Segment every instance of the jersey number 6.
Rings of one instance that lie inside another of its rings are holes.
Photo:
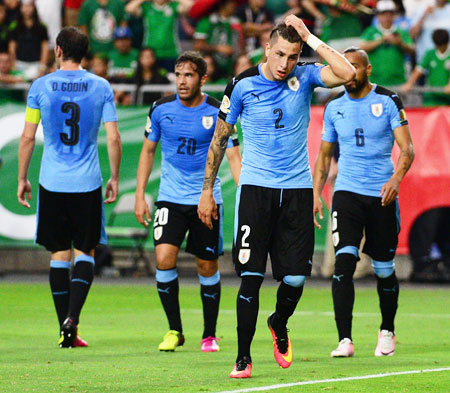
[[[79,105],[73,102],[66,102],[62,105],[61,109],[63,113],[67,113],[71,112],[71,117],[65,120],[65,124],[70,127],[70,132],[68,136],[66,133],[60,133],[60,138],[62,142],[66,145],[72,146],[76,145],[79,141],[79,127],[80,113],[80,109]]]

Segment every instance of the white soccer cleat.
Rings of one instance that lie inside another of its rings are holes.
[[[380,330],[378,337],[378,343],[374,355],[378,357],[383,356],[393,356],[395,349],[395,333],[387,330]]]
[[[339,343],[337,348],[331,352],[331,357],[352,357],[354,354],[354,346],[352,341],[348,338],[343,338]]]

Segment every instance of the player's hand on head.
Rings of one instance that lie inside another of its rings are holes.
[[[285,18],[284,22],[288,27],[290,26],[294,27],[294,28],[300,36],[303,41],[306,42],[308,38],[311,33],[310,32],[302,20],[296,16],[292,14]]]
[[[317,220],[316,215],[319,214],[319,219],[322,220],[323,218],[323,205],[320,199],[321,198],[314,198],[313,212],[314,224],[316,228],[321,229],[321,226]]]
[[[212,194],[202,191],[198,206],[198,217],[211,231],[213,227],[212,224],[212,219],[213,217],[216,221],[218,217],[217,210],[217,205]]]
[[[17,196],[18,198],[18,202],[25,207],[30,208],[30,204],[28,203],[26,199],[28,199],[28,201],[31,201],[32,197],[31,190],[31,185],[28,179],[25,181],[19,181],[18,186]]]
[[[135,216],[139,223],[145,227],[148,227],[150,222],[151,222],[151,218],[150,214],[149,207],[145,199],[136,197],[135,208]]]
[[[107,183],[106,190],[106,199],[103,203],[108,204],[116,201],[118,194],[118,180],[109,179]]]
[[[391,177],[391,178],[388,182],[383,185],[380,192],[380,196],[382,197],[381,202],[382,206],[386,206],[393,202],[396,198],[398,194],[399,190],[400,181],[394,177]]]

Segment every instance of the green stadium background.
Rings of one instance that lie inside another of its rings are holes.
[[[144,135],[144,128],[148,111],[148,107],[127,107],[118,109],[119,127],[122,139],[123,147],[121,174],[119,189],[120,194],[135,191],[137,165]],[[5,145],[0,151],[0,155],[3,160],[3,165],[0,170],[0,204],[9,211],[18,214],[36,214],[36,208],[40,159],[43,151],[43,144],[37,141],[29,171],[29,176],[32,186],[32,194],[31,209],[27,210],[18,204],[16,195],[17,183],[17,171],[18,163],[17,156],[19,139],[15,139]],[[224,226],[223,230],[224,250],[230,252],[232,247],[235,195],[236,188],[225,158],[219,172],[222,183],[222,188],[224,203]],[[109,169],[106,142],[106,134],[102,125],[99,135],[99,155],[103,178],[105,183],[109,176]],[[155,165],[148,184],[147,191],[156,200],[159,186],[160,168],[160,149],[158,148],[155,160]],[[0,248],[31,247],[37,247],[32,240],[16,240],[0,236]],[[11,114],[24,113],[25,105],[13,104],[0,105],[0,119]],[[139,226],[133,214],[117,216],[113,225],[124,226]],[[323,251],[325,246],[326,223],[325,221],[321,231],[316,231],[316,251]],[[131,245],[130,241],[120,240],[110,240],[110,245],[120,247],[127,247]],[[106,205],[104,210],[107,223],[114,205]],[[145,245],[146,249],[153,249],[153,242],[150,236]],[[8,129],[1,129],[0,132],[7,133]],[[242,141],[242,136],[239,129],[239,136]],[[24,127],[22,122],[20,128]]]

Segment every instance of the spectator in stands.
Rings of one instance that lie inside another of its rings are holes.
[[[20,1],[18,0],[4,0],[4,3],[6,7],[6,16],[5,23],[10,26],[12,24],[14,28],[15,27],[17,23],[20,16]]]
[[[243,53],[238,57],[234,63],[233,71],[233,75],[237,76],[248,69],[253,66],[253,65],[249,56],[245,53]]]
[[[143,46],[153,48],[155,52],[158,66],[165,69],[169,72],[173,72],[175,65],[175,61],[179,54],[178,45],[178,39],[176,31],[176,26],[179,15],[187,12],[190,8],[193,2],[192,0],[181,0],[177,1],[161,0],[131,0],[126,6],[126,12],[136,16],[142,16],[143,20],[144,30]]]
[[[325,10],[326,19],[323,24],[321,38],[323,41],[337,50],[343,50],[348,47],[353,46],[358,46],[363,28],[361,21],[357,14],[344,11],[332,6],[328,6]]]
[[[103,78],[108,79],[108,65],[109,61],[107,57],[102,53],[95,53],[97,54],[93,55],[91,66],[91,72]]]
[[[158,69],[154,50],[148,47],[145,47],[141,49],[139,56],[137,71],[135,76],[132,81],[135,83],[138,89],[144,85],[167,84],[171,84],[164,74],[167,71]],[[160,92],[143,92],[143,102],[138,104],[150,105],[164,94]],[[135,97],[135,101],[137,101],[137,97]]]
[[[0,1],[0,52],[4,52],[8,50],[8,46],[9,36],[12,30],[13,30],[17,23],[13,24],[12,26],[6,23],[6,6],[2,3]]]
[[[419,10],[423,7],[425,7],[425,9],[430,6],[434,6],[435,0],[402,0],[403,5],[405,9],[405,16],[411,20],[414,17],[418,10]]]
[[[118,27],[114,32],[114,49],[109,54],[109,71],[108,73],[111,78],[111,83],[119,83],[129,78],[133,77],[136,71],[138,62],[139,52],[138,50],[132,47],[132,35],[131,30],[127,27]]]
[[[373,70],[370,78],[371,82],[386,86],[392,86],[404,84],[406,82],[405,55],[412,55],[414,52],[414,47],[412,39],[407,31],[398,28],[394,26],[394,13],[396,9],[394,2],[390,0],[380,0],[377,4],[377,10],[379,22],[379,26],[370,26],[363,32],[360,47],[368,53]]]
[[[205,85],[202,89],[204,92],[220,101],[222,100],[223,96],[223,92],[229,80],[221,73],[219,68],[214,58],[210,55],[204,55],[203,58],[205,60],[207,67],[207,77]],[[208,90],[208,85],[224,85],[221,91],[217,92],[213,92]]]
[[[396,9],[394,13],[394,26],[395,26],[400,29],[404,30],[409,31],[411,27],[411,19],[407,17],[405,13],[405,9],[401,0],[396,0],[394,2]],[[379,26],[379,20],[377,16],[375,16],[372,21],[372,25]]]
[[[87,34],[90,40],[90,51],[94,54],[102,52],[106,54],[113,49],[113,34],[116,27],[126,25],[124,4],[123,0],[85,0],[81,7],[78,20],[78,24],[84,33]]]
[[[8,52],[0,52],[0,83],[9,85],[17,83],[25,82],[25,76],[20,71],[12,70],[10,56]],[[0,89],[0,103],[5,103],[13,101],[24,101],[24,93],[23,91],[7,89]]]
[[[272,27],[274,20],[272,13],[265,7],[266,0],[249,0],[247,4],[244,4],[237,9],[237,16],[240,21],[245,39],[245,48],[247,52],[251,51],[257,48],[259,35],[264,31]]]
[[[194,35],[194,49],[198,51],[212,55],[215,59],[219,67],[228,75],[232,74],[233,55],[238,55],[240,51],[237,44],[238,38],[236,33],[231,26],[239,21],[233,17],[236,10],[236,0],[225,0],[217,3],[216,11],[210,15],[201,19],[198,23]]]
[[[432,92],[424,93],[423,98],[423,105],[427,106],[450,105],[450,55],[449,34],[447,30],[441,29],[436,29],[432,35],[432,39],[435,45],[435,49],[430,50],[426,52],[420,64],[416,66],[407,83],[402,88],[403,93],[408,93],[418,80],[423,74],[427,74],[427,85],[434,87],[445,87],[445,93],[436,93]]]
[[[46,28],[41,23],[38,17],[37,11],[33,0],[23,0],[20,7],[20,14],[17,26],[12,32],[8,46],[13,68],[23,72],[27,79],[34,79],[45,74],[46,69],[46,65],[48,61],[48,37]]]
[[[434,48],[432,38],[433,31],[437,29],[446,29],[450,34],[450,3],[446,0],[435,0],[434,6],[424,7],[418,10],[414,17],[412,19],[412,27],[410,31],[412,38],[416,40],[417,47],[416,60],[420,64],[426,52]]]
[[[256,64],[262,63],[266,61],[266,57],[265,53],[266,45],[269,42],[270,38],[270,34],[272,30],[273,27],[269,27],[271,28],[262,31],[259,37],[259,47],[254,50],[248,53],[248,54],[253,65],[258,65]]]
[[[53,57],[56,41],[57,36],[61,29],[62,25],[61,1],[62,0],[35,0],[35,3],[39,18],[42,24],[46,26],[48,35],[48,43],[49,57]]]
[[[64,5],[64,22],[65,26],[76,26],[77,24],[78,19],[81,6],[84,0],[65,0]]]

